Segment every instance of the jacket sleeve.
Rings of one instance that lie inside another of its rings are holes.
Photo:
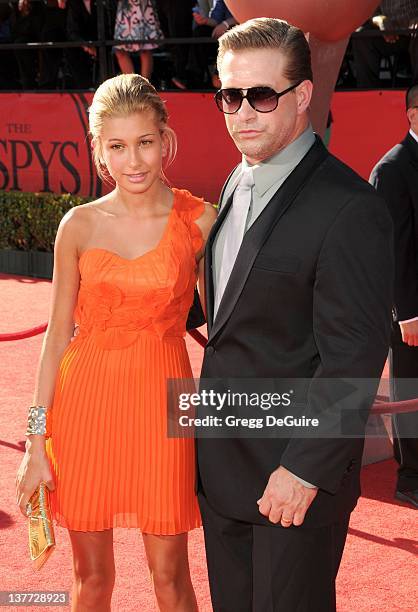
[[[215,0],[213,7],[210,12],[210,17],[215,20],[218,24],[233,16],[227,8],[223,0]]]
[[[189,312],[186,324],[186,330],[195,329],[203,325],[206,321],[205,315],[201,304],[199,294],[196,287],[194,291],[194,296],[193,303],[189,311]]]
[[[343,208],[328,231],[318,257],[313,293],[313,322],[314,336],[320,358],[319,365],[309,386],[304,414],[308,418],[317,418],[320,423],[318,434],[303,438],[292,437],[281,459],[281,464],[296,475],[330,493],[336,493],[346,472],[363,448],[365,424],[378,387],[380,377],[388,354],[391,320],[393,269],[392,223],[385,204],[371,191],[355,196]]]
[[[371,175],[370,182],[385,201],[391,215],[394,227],[395,270],[394,289],[394,302],[396,314],[396,320],[407,320],[418,316],[418,277],[416,265],[416,253],[417,247],[416,243],[413,204],[409,195],[407,182],[403,175],[402,170],[396,163],[384,162],[376,166]]]

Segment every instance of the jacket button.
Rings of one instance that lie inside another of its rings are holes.
[[[213,346],[208,346],[207,348],[206,346],[205,352],[206,350],[206,354],[210,356],[214,354],[215,350]]]

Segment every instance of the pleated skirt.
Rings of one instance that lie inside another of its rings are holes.
[[[195,455],[193,439],[167,438],[167,378],[193,378],[184,339],[175,337],[162,340],[147,333],[140,333],[137,341],[127,348],[107,350],[99,347],[92,337],[76,338],[66,350],[60,364],[51,416],[51,437],[47,442],[47,450],[56,483],[56,490],[51,496],[51,506],[53,517],[57,524],[76,531],[100,531],[116,527],[140,528],[141,532],[158,535],[172,535],[188,531],[201,524],[194,488],[195,482]]]

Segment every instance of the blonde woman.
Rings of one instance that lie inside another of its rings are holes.
[[[69,530],[74,560],[73,610],[110,610],[114,573],[112,530],[115,526],[141,529],[159,608],[163,611],[196,611],[197,606],[189,571],[187,552],[187,532],[201,524],[194,491],[195,465],[193,440],[167,438],[166,379],[192,377],[184,340],[186,319],[191,304],[205,241],[216,214],[213,207],[186,191],[169,188],[162,178],[162,169],[174,156],[177,139],[167,124],[167,109],[149,81],[133,73],[106,80],[96,91],[90,110],[90,127],[94,160],[101,177],[114,181],[114,191],[96,201],[73,209],[62,220],[56,238],[51,315],[41,354],[25,454],[17,478],[18,503],[23,514],[31,494],[41,480],[49,484],[54,521]],[[46,428],[40,418],[46,412]]]

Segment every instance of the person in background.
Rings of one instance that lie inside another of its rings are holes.
[[[67,40],[66,25],[66,9],[62,10],[60,4],[60,0],[45,0],[44,17],[44,25],[41,34],[41,42],[62,42]],[[60,66],[63,67],[63,60],[64,52],[62,48],[48,49],[43,51],[43,58],[41,66],[39,85],[40,89],[55,89],[57,86],[57,79]]]
[[[140,59],[140,71],[141,75],[148,79],[151,77],[153,69],[153,59],[152,50],[158,47],[158,43],[152,42],[163,38],[163,33],[160,26],[157,11],[152,0],[119,0],[117,7],[114,39],[126,41],[126,44],[114,47],[120,69],[124,73],[134,73],[134,65],[130,54],[138,51]],[[142,39],[150,42],[141,43],[128,43],[133,39]]]
[[[66,40],[65,25],[65,13],[59,7],[57,0],[49,0],[45,2],[26,0],[20,0],[13,8],[11,19],[11,31],[13,43],[23,43],[56,41],[62,41]],[[35,50],[28,49],[15,51],[19,70],[22,89],[55,89],[57,85],[57,77],[63,54],[61,49],[49,49]],[[1,56],[3,62],[6,56]]]
[[[195,4],[195,0],[156,0],[158,12],[163,17],[162,22],[165,35],[171,38],[192,38],[192,9]],[[190,50],[190,45],[186,44],[181,44],[177,45],[170,45],[169,49],[173,59],[173,70],[171,78],[171,85],[177,89],[184,90],[188,89],[189,80],[188,69],[187,69]]]
[[[18,64],[17,64],[15,52],[9,50],[3,49],[0,56],[0,90],[17,89],[21,86],[18,79]],[[12,43],[11,26],[11,16],[12,10],[10,5],[2,3],[0,3],[0,43]]]
[[[12,42],[19,44],[22,43],[40,42],[45,20],[45,5],[40,2],[31,2],[31,0],[19,0],[13,7],[10,21]],[[27,48],[15,51],[16,58],[19,69],[19,76],[22,89],[37,89],[39,85],[38,74],[41,75],[43,60],[45,54],[43,50],[36,50]]]
[[[194,19],[198,26],[209,26],[211,29],[211,35],[217,39],[233,26],[237,24],[237,22],[223,0],[214,0],[213,5],[207,17],[199,11],[194,11]]]
[[[88,89],[93,87],[98,79],[98,71],[96,68],[97,52],[97,48],[86,44],[86,41],[93,40],[97,40],[98,36],[97,25],[97,9],[95,0],[59,0],[60,4],[67,7],[67,37],[69,41],[85,43],[79,47],[66,49],[66,55],[72,79],[71,86],[75,89]],[[112,4],[106,8],[105,34],[107,38],[113,38],[114,11],[112,13]]]
[[[404,140],[386,153],[373,169],[370,178],[371,183],[385,200],[391,213],[394,225],[395,273],[394,301],[391,350],[389,355],[391,400],[396,401],[418,398],[418,200],[418,83],[409,89],[406,94],[406,112],[410,128]],[[418,508],[418,412],[398,414],[392,416],[392,427],[394,450],[394,456],[398,464],[398,475],[395,493],[395,497]]]
[[[363,88],[382,88],[382,81],[380,77],[380,64],[382,58],[401,57],[403,53],[409,54],[412,73],[411,84],[418,82],[418,37],[414,34],[407,36],[385,35],[385,31],[400,29],[415,29],[418,23],[418,0],[383,0],[376,12],[375,16],[363,25],[361,29],[379,29],[384,35],[369,37],[353,38],[351,42],[355,65],[357,86]],[[397,66],[396,59],[393,67]],[[392,75],[393,82],[396,75]]]
[[[237,22],[223,0],[214,0],[212,8],[206,14],[199,4],[194,7],[193,14],[195,25],[193,32],[193,36],[198,37],[207,37],[212,36],[215,40],[221,37],[228,29],[237,24]],[[216,47],[208,44],[203,44],[199,45],[193,45],[191,52],[190,64],[194,67],[198,82],[205,83],[209,71],[212,86],[219,90],[220,84],[219,77],[216,68],[211,69],[210,67],[216,57]]]

